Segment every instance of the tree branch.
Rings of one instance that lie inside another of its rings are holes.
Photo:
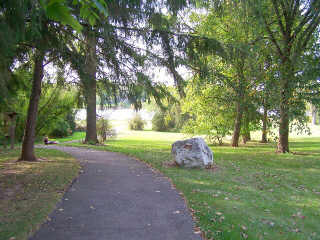
[[[278,43],[274,36],[274,35],[271,30],[267,22],[266,21],[265,17],[263,15],[263,19],[268,33],[271,39],[271,40],[275,46],[277,50],[280,57],[283,58],[283,54],[279,44]]]
[[[286,30],[285,32],[284,26],[282,20],[282,16],[280,14],[278,6],[278,0],[272,0],[273,7],[275,11],[277,16],[278,24],[283,35],[284,37],[286,34]]]

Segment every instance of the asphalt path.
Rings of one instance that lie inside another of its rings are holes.
[[[45,147],[61,150],[70,154],[80,161],[83,167],[79,176],[65,194],[54,212],[49,216],[49,220],[41,226],[39,230],[29,239],[31,240],[148,240],[201,240],[200,234],[195,234],[192,217],[182,198],[167,178],[138,161],[122,154],[82,148],[66,147],[55,145]]]

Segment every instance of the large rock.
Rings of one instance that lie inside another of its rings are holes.
[[[173,156],[175,162],[180,166],[182,166],[190,168],[199,167],[203,168],[206,167],[210,167],[213,163],[213,153],[206,143],[205,142],[203,138],[192,138],[182,141],[177,141],[172,144],[172,148],[171,152]]]

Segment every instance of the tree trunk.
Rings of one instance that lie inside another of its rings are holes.
[[[3,114],[3,130],[4,134],[3,147],[5,150],[7,147],[9,137],[8,122],[8,118],[7,114]]]
[[[85,142],[88,143],[92,143],[94,144],[98,142],[97,138],[96,121],[96,83],[95,81],[91,81],[88,85],[90,85],[90,88],[87,88],[86,98],[87,104],[86,111],[87,109],[87,122],[86,133]]]
[[[284,153],[289,152],[289,99],[291,95],[290,82],[290,80],[294,77],[292,67],[289,60],[288,60],[282,64],[280,84],[280,112],[279,133],[279,138],[278,147],[277,151],[280,153]]]
[[[248,107],[245,107],[245,114],[243,128],[243,132],[242,136],[243,140],[243,143],[246,144],[246,142],[251,140],[250,130],[249,123],[250,125],[249,116]]]
[[[36,123],[38,111],[38,106],[41,93],[41,84],[43,76],[43,72],[44,68],[43,64],[44,56],[45,54],[43,50],[36,50],[35,57],[35,62],[33,76],[32,89],[28,109],[26,122],[23,142],[21,155],[19,161],[37,161],[36,157],[34,153],[34,145],[36,130],[35,132],[36,127]]]
[[[9,148],[14,149],[15,140],[15,136],[16,120],[16,113],[11,113],[10,118],[10,139],[11,147]]]
[[[267,115],[268,111],[266,107],[267,106],[264,106],[264,110],[263,117],[262,122],[263,120],[262,133],[262,138],[261,143],[267,143],[267,131],[268,117]]]
[[[89,31],[85,32],[86,41],[87,47],[86,59],[84,69],[85,67],[85,78],[83,79],[84,91],[86,101],[87,115],[87,124],[85,142],[95,144],[98,142],[97,136],[96,121],[96,71],[97,67],[96,46],[96,38],[93,31]]]
[[[243,143],[246,144],[249,140],[250,142],[251,138],[250,131],[246,131],[243,135],[242,138],[243,136]]]
[[[311,105],[312,117],[312,124],[315,125],[317,124],[317,111],[315,106],[313,105]]]
[[[236,116],[235,121],[233,134],[232,139],[232,146],[234,147],[238,147],[239,140],[241,128],[241,124],[243,112],[243,106],[240,105],[242,104],[238,101],[236,104]]]
[[[236,105],[236,115],[235,119],[234,128],[232,139],[232,146],[234,147],[238,147],[239,140],[241,129],[241,125],[244,108],[243,103],[244,105],[245,89],[245,79],[243,70],[244,66],[244,58],[243,58],[241,63],[237,66],[238,84],[237,89],[235,89],[235,90],[237,94]]]

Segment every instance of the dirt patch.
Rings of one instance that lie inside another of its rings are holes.
[[[166,161],[162,163],[162,166],[166,168],[177,168],[179,167],[177,163],[173,161]],[[221,168],[216,165],[210,165],[206,167],[205,170],[209,171],[214,172],[221,170]]]
[[[207,167],[206,170],[212,172],[220,171],[221,169],[221,168],[214,164],[212,165],[209,166],[211,167]]]
[[[300,155],[304,156],[313,155],[320,155],[320,153],[318,152],[290,152],[294,155]]]
[[[17,195],[18,193],[22,191],[23,187],[22,184],[16,184],[16,185],[9,187],[5,189],[1,187],[0,192],[0,199],[3,200],[9,200],[13,197]]]
[[[162,166],[163,164],[163,167],[168,168],[178,167],[177,163],[173,161],[167,161],[163,162]]]

